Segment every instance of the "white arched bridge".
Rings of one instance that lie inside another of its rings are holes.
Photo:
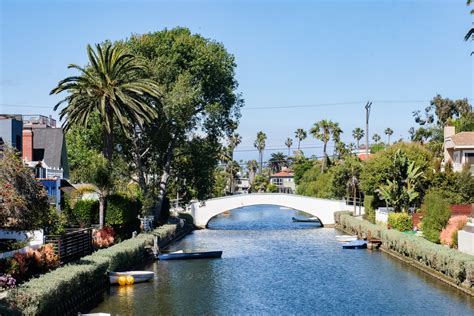
[[[217,198],[191,203],[191,214],[193,215],[196,226],[204,228],[212,218],[226,211],[249,206],[260,205],[276,205],[302,211],[318,218],[323,225],[334,225],[334,212],[353,209],[353,205],[347,205],[344,200],[336,200],[322,199],[290,194],[268,193],[255,193],[251,194],[242,194]],[[356,207],[358,212],[363,213],[363,208]]]

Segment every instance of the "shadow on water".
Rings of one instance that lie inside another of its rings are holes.
[[[330,228],[320,228],[311,223],[292,223],[291,216],[300,215],[297,211],[271,206],[261,206],[238,209],[215,217],[209,224],[210,229],[197,231],[171,246],[170,250],[196,251],[201,250],[224,250],[223,259],[155,262],[139,268],[156,271],[156,281],[123,288],[113,287],[103,303],[93,311],[124,315],[176,315],[293,314],[431,315],[472,315],[474,302],[471,297],[383,253],[364,250],[344,250],[334,237],[342,233]]]

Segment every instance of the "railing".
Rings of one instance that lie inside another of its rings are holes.
[[[45,243],[53,244],[53,246],[57,254],[59,255],[60,261],[63,264],[79,259],[84,256],[91,254],[93,250],[92,239],[92,231],[91,227],[86,229],[82,229],[71,231],[61,235],[49,235],[45,236]]]

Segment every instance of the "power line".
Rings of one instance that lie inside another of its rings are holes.
[[[264,151],[287,150],[288,150],[288,147],[275,147],[271,148],[265,148]],[[258,149],[254,148],[250,149],[250,148],[248,149],[237,149],[233,151],[236,152],[251,152],[258,151]],[[324,147],[325,146],[303,146],[305,147],[300,147],[301,151],[303,149],[320,149]],[[327,148],[332,148],[335,146],[331,145],[327,145]],[[297,150],[297,148],[290,148],[290,150],[293,149],[293,150]]]

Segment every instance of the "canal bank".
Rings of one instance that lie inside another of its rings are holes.
[[[193,230],[193,225],[185,221],[185,225],[171,224],[164,225],[146,234],[140,234],[134,238],[128,239],[109,248],[99,250],[94,253],[79,260],[31,280],[12,290],[8,294],[0,303],[0,315],[75,315],[79,312],[86,312],[101,302],[105,293],[109,288],[107,271],[124,271],[138,265],[142,265],[148,260],[153,260],[149,251],[156,236],[160,248],[165,248],[173,242],[182,238]]]
[[[420,237],[406,234],[395,230],[389,230],[384,227],[372,224],[365,220],[353,217],[351,212],[337,212],[335,215],[336,228],[346,233],[361,236],[364,238],[370,236],[381,239],[381,245],[380,250],[397,259],[424,272],[437,279],[473,297],[474,297],[474,257],[446,247],[445,246],[432,243]]]
[[[292,210],[284,210],[274,206],[260,206],[234,210],[216,217],[209,224],[209,229],[196,231],[170,246],[170,251],[202,251],[223,250],[223,259],[178,261],[159,261],[148,264],[144,269],[155,272],[157,280],[129,287],[111,287],[110,292],[99,306],[90,311],[124,315],[175,315],[296,314],[312,315],[316,314],[407,315],[465,315],[472,314],[474,303],[470,296],[458,291],[414,268],[381,252],[343,250],[335,236],[341,233],[331,228],[320,228],[315,223],[294,223],[291,218],[302,214]]]

